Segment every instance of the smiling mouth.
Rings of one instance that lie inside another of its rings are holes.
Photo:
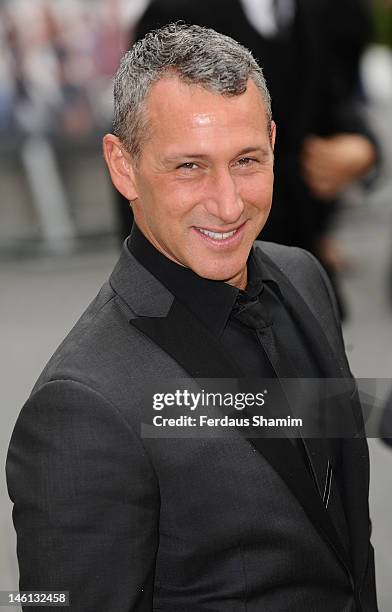
[[[242,224],[240,227],[228,232],[216,232],[202,228],[198,227],[194,228],[200,233],[213,240],[220,241],[228,240],[229,239],[235,235],[242,228]]]

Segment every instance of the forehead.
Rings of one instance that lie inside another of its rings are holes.
[[[246,136],[248,132],[267,134],[268,130],[266,111],[262,94],[252,80],[248,80],[246,91],[242,94],[233,96],[224,95],[210,91],[199,85],[185,83],[175,76],[163,78],[153,85],[147,98],[145,112],[151,136],[169,141],[180,135],[187,137],[206,137],[229,131],[233,133],[242,131]]]

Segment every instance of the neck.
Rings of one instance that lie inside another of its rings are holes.
[[[247,285],[247,266],[245,266],[244,269],[239,272],[236,276],[231,279],[224,281],[228,284],[241,290],[245,290]]]

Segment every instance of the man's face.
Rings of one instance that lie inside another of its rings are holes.
[[[246,262],[253,242],[266,222],[271,206],[273,183],[273,152],[263,100],[253,81],[249,80],[246,92],[239,96],[229,97],[212,93],[199,86],[188,86],[175,77],[161,79],[153,86],[147,101],[146,110],[150,134],[142,149],[140,160],[133,173],[136,196],[133,200],[134,215],[138,227],[158,250],[175,262],[191,269],[201,277],[225,281],[237,287],[246,284]]]

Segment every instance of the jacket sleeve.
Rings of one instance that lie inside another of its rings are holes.
[[[67,590],[70,594],[70,610],[84,612],[122,612],[152,610],[152,596],[158,527],[159,495],[155,474],[140,439],[113,405],[91,388],[72,380],[59,380],[47,383],[32,395],[21,411],[12,436],[7,461],[7,478],[10,496],[14,504],[13,518],[17,534],[17,549],[20,571],[20,590]]]

